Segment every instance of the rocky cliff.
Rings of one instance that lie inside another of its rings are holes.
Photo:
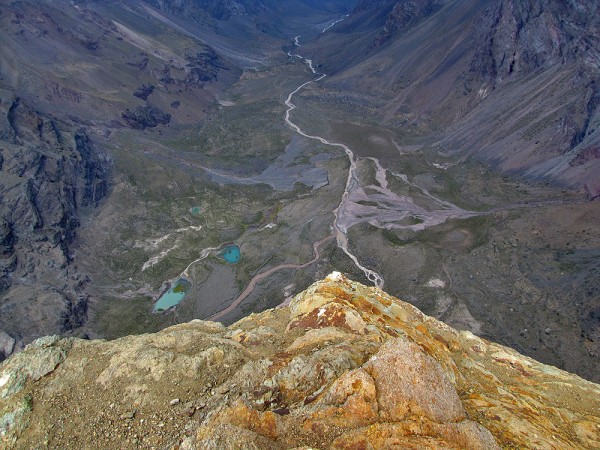
[[[290,305],[247,317],[227,328],[217,323],[198,321],[177,325],[155,334],[127,337],[111,342],[48,337],[38,340],[0,366],[0,434],[5,448],[178,448],[182,449],[297,448],[461,448],[482,449],[505,448],[591,449],[600,446],[600,386],[528,358],[508,348],[481,339],[468,332],[457,331],[377,289],[363,286],[335,273],[295,297]]]
[[[0,360],[34,339],[47,334],[70,331],[85,322],[87,310],[86,277],[78,273],[72,262],[70,247],[74,242],[82,209],[95,206],[108,193],[109,158],[93,145],[84,130],[34,110],[10,91],[0,89]]]

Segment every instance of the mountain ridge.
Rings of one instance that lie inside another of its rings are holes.
[[[38,336],[55,333],[87,337],[118,336],[160,329],[178,320],[209,316],[234,304],[227,321],[274,305],[333,269],[360,277],[362,269],[381,275],[391,293],[403,296],[430,314],[597,381],[599,264],[596,225],[599,215],[597,182],[599,169],[596,14],[592,2],[525,2],[457,0],[419,2],[390,0],[360,1],[350,16],[341,16],[352,2],[333,0],[325,15],[314,0],[280,2],[244,0],[237,2],[191,1],[5,1],[0,12],[0,160],[2,208],[0,226],[0,360]],[[182,276],[190,277],[190,290],[178,307],[157,314],[151,306]],[[336,240],[326,240],[338,210],[348,214],[348,225]],[[443,216],[449,208],[465,210],[467,219],[451,219],[432,227],[424,217]],[[242,257],[234,265],[222,259],[221,248],[236,244]],[[293,91],[295,110],[287,113],[306,133],[298,136],[285,120]],[[310,58],[327,77],[313,83],[314,73],[297,53]],[[258,282],[256,275],[283,268]]]
[[[173,326],[155,334],[132,336],[109,342],[48,337],[38,340],[0,365],[0,437],[8,449],[43,445],[64,448],[99,447],[142,448],[161,447],[189,449],[267,448],[282,449],[303,447],[340,449],[360,447],[445,448],[596,448],[600,440],[598,409],[600,386],[518,354],[514,350],[481,339],[468,332],[458,332],[380,290],[353,282],[335,272],[294,297],[290,305],[251,315],[228,327],[198,320]]]

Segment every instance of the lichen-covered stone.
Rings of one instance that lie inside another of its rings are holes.
[[[197,320],[148,335],[131,336],[110,342],[63,340],[53,337],[38,341],[0,365],[0,444],[7,448],[118,448],[245,449],[476,449],[513,448],[600,449],[600,386],[528,358],[510,349],[451,328],[375,288],[368,288],[337,274],[315,284],[293,299],[290,306],[250,316],[228,327]]]

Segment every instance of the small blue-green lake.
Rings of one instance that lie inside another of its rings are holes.
[[[189,212],[193,215],[199,215],[201,212],[201,208],[199,206],[195,206],[191,208],[190,207]]]
[[[188,280],[181,278],[171,285],[171,286],[166,292],[162,294],[155,304],[153,309],[155,312],[167,310],[179,304],[183,300],[192,284]]]
[[[241,257],[241,252],[239,246],[232,244],[234,245],[229,245],[225,247],[221,253],[221,255],[228,263],[233,264],[238,263]]]

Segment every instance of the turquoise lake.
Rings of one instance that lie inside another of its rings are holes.
[[[195,207],[190,208],[189,212],[193,215],[199,215],[201,212],[201,208],[199,206],[195,206]]]
[[[238,263],[241,257],[241,252],[239,246],[235,245],[227,245],[221,253],[221,255],[228,263],[233,264]]]
[[[171,285],[171,286],[166,292],[162,294],[155,304],[153,309],[155,312],[167,310],[179,304],[183,300],[192,284],[188,280],[181,278]]]

